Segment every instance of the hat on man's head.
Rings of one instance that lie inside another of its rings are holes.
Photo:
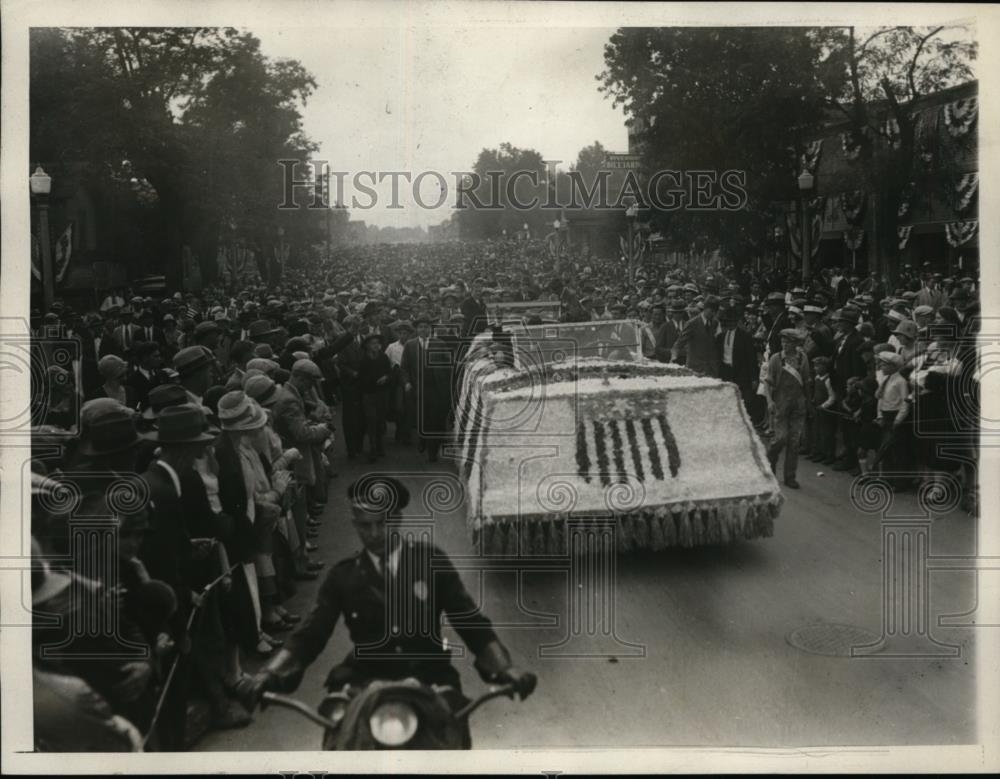
[[[913,316],[926,316],[934,314],[934,308],[931,306],[925,305],[921,305],[916,307],[913,311]]]
[[[244,380],[243,388],[247,395],[254,400],[262,407],[267,408],[274,404],[277,399],[279,390],[278,386],[269,376],[263,375],[254,375]]]
[[[143,418],[149,420],[155,419],[163,409],[170,406],[179,405],[190,402],[188,394],[182,386],[175,384],[161,384],[151,389],[148,396],[148,406],[142,413]]]
[[[765,299],[765,303],[769,305],[778,305],[785,306],[785,294],[778,292],[770,292]]]
[[[414,330],[413,324],[407,320],[397,320],[390,325],[390,327],[394,332],[398,332],[404,330],[411,332]]]
[[[918,329],[916,322],[909,320],[904,320],[898,324],[896,328],[892,332],[897,335],[902,335],[911,339],[916,340]]]
[[[259,370],[268,375],[272,375],[273,371],[280,367],[279,363],[273,360],[265,358],[255,357],[247,362],[247,368]]]
[[[79,451],[86,456],[98,456],[112,454],[128,450],[149,439],[138,432],[135,425],[135,413],[117,402],[114,406],[108,406],[96,411],[91,409],[86,427],[81,436]]]
[[[249,325],[248,329],[248,338],[253,341],[271,336],[280,332],[280,328],[274,328],[269,320],[256,320]]]
[[[408,505],[410,497],[407,487],[399,480],[388,475],[368,474],[351,483],[347,490],[347,496],[353,506],[369,513],[387,513],[399,511]]]
[[[178,372],[179,376],[184,377],[196,372],[210,365],[214,362],[214,357],[207,349],[201,346],[190,346],[182,349],[174,355],[173,362],[174,369]]]
[[[217,436],[218,430],[207,425],[206,417],[202,408],[191,402],[164,408],[157,418],[157,429],[150,437],[162,444],[211,443]]]
[[[844,321],[854,325],[858,324],[860,320],[860,312],[856,309],[848,307],[845,307],[839,311],[836,317],[837,321]]]
[[[324,377],[322,372],[316,363],[308,359],[300,359],[293,364],[291,372],[292,376],[306,376],[318,381],[323,380]]]
[[[261,428],[267,423],[267,417],[262,408],[242,390],[235,390],[224,393],[218,402],[218,415],[222,429],[230,432],[253,431]]]
[[[907,318],[905,314],[901,312],[894,309],[890,309],[886,316],[890,319],[896,322],[901,322],[906,320]]]
[[[957,287],[950,293],[949,298],[951,300],[968,300],[972,298],[968,290],[963,287]]]

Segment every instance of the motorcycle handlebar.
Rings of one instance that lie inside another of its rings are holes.
[[[336,729],[340,724],[322,715],[314,708],[295,698],[278,693],[270,692],[264,692],[261,696],[261,709],[265,708],[269,703],[296,711],[314,723],[325,728]],[[513,697],[517,689],[515,684],[506,684],[483,694],[452,715],[457,720],[462,720],[467,718],[478,708],[485,703],[497,697]]]
[[[294,698],[277,693],[269,692],[264,692],[261,697],[261,707],[265,708],[268,703],[295,710],[319,726],[335,730],[340,724],[322,715],[312,707]]]

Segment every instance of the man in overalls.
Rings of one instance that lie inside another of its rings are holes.
[[[804,430],[811,380],[809,360],[801,346],[805,339],[805,333],[793,328],[784,328],[780,332],[782,350],[770,356],[765,379],[765,389],[774,440],[769,449],[768,455],[772,471],[777,472],[778,459],[784,449],[784,484],[796,490],[800,486],[796,479],[796,471],[799,447]]]

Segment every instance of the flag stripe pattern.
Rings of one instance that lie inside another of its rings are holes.
[[[667,478],[667,469],[671,478],[676,478],[682,462],[675,438],[664,413],[639,420],[627,419],[584,420],[578,423],[576,433],[576,463],[579,476],[588,484],[597,478],[604,487],[614,482],[625,483],[629,478],[661,480]]]

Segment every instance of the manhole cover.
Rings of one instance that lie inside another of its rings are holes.
[[[832,623],[823,623],[802,627],[789,633],[786,639],[791,646],[809,653],[828,656],[850,657],[852,648],[878,643],[878,636],[856,626]]]

